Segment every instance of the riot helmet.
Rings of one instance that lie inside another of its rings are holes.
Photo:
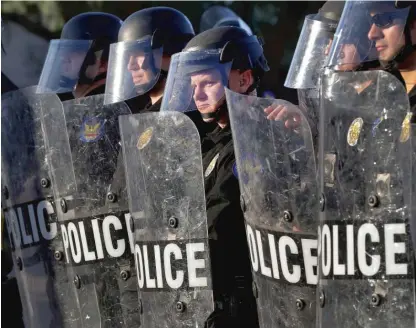
[[[253,34],[251,29],[246,22],[239,17],[234,11],[227,7],[218,5],[215,5],[208,8],[203,14],[201,18],[200,25],[200,32],[202,32],[215,27],[224,26],[234,26],[242,28],[249,34]]]
[[[336,70],[353,70],[374,68],[379,67],[380,63],[386,66],[393,63],[402,62],[414,49],[411,39],[410,30],[410,24],[415,18],[415,6],[411,2],[391,1],[347,1],[329,53],[328,66]]]
[[[111,14],[99,12],[91,12],[78,15],[72,18],[64,25],[60,39],[51,41],[38,86],[37,93],[59,93],[72,92],[77,85],[90,85],[94,82],[105,78],[106,76],[110,44],[116,42],[119,29],[120,29],[122,22],[117,16]]]
[[[186,46],[183,51],[173,56],[165,90],[165,96],[162,103],[161,110],[185,111],[198,110],[206,122],[218,120],[226,108],[225,95],[225,87],[230,87],[230,73],[244,74],[250,69],[253,80],[251,85],[244,86],[244,81],[240,80],[240,87],[247,89],[241,93],[249,93],[256,89],[264,73],[270,69],[263,53],[263,41],[255,35],[249,35],[244,29],[232,26],[227,27],[219,27],[208,30],[194,37]]]
[[[125,100],[142,95],[152,90],[158,81],[166,77],[167,73],[162,64],[163,57],[169,57],[182,50],[185,45],[195,34],[192,25],[187,17],[178,10],[167,7],[154,7],[141,10],[134,13],[127,18],[120,29],[117,42],[110,47],[110,56],[105,97],[105,103],[108,104]]]

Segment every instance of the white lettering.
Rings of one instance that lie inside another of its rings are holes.
[[[32,236],[26,234],[25,220],[24,220],[21,207],[19,207],[18,209],[17,207],[17,212],[19,220],[21,230],[21,234],[23,238],[23,244],[28,245],[26,244],[31,244],[33,241]]]
[[[143,262],[143,258],[141,252],[140,246],[137,243],[135,246],[135,260],[137,276],[139,288],[143,288],[144,286],[144,279]]]
[[[65,252],[66,263],[70,263],[68,254],[69,242],[67,230],[65,226],[65,225],[62,224],[61,227],[62,238]]]
[[[78,232],[74,223],[72,222],[71,221],[68,225],[68,232],[69,240],[72,256],[73,259],[75,263],[80,263],[82,258],[82,254],[80,244]],[[75,243],[75,248],[74,245],[74,241]]]
[[[154,247],[155,257],[156,275],[157,284],[158,288],[163,288],[163,284],[162,269],[162,263],[161,258],[160,247],[159,245],[155,245]]]
[[[87,241],[84,224],[83,222],[79,222],[78,224],[79,226],[81,238],[81,242],[85,261],[91,261],[96,259],[95,252],[93,251],[89,251]]]
[[[259,265],[257,253],[256,244],[254,234],[252,228],[248,225],[246,225],[247,236],[249,249],[250,251],[250,256],[253,270],[256,272],[258,271]]]
[[[366,223],[361,226],[358,231],[357,238],[358,263],[360,270],[363,274],[367,276],[371,276],[375,275],[378,271],[380,267],[380,255],[372,255],[368,254],[366,248],[365,249],[366,243],[366,236],[369,235],[372,242],[379,242],[380,240],[379,234],[377,229],[374,225],[370,223]],[[366,255],[372,258],[371,264],[367,265]]]
[[[117,217],[113,215],[109,215],[104,218],[103,223],[103,233],[104,241],[108,254],[113,257],[119,257],[124,254],[125,248],[125,240],[121,239],[118,239],[116,243],[118,247],[114,248],[111,236],[110,229],[110,225],[112,225],[113,226],[115,230],[120,230],[122,229],[122,225],[120,221]]]
[[[286,250],[288,246],[292,254],[298,254],[298,249],[294,240],[287,236],[281,236],[279,242],[279,253],[281,261],[281,266],[282,272],[288,282],[293,283],[298,283],[301,277],[301,269],[299,265],[292,265],[293,269],[293,273],[290,273],[288,266],[288,260]]]
[[[314,266],[316,269],[318,262],[317,256],[312,256],[312,254],[311,250],[313,249],[317,249],[317,240],[313,239],[303,239],[301,240],[302,246],[302,250],[303,254],[305,271],[306,279],[307,284],[311,284],[316,285],[318,281],[318,276],[314,272]]]
[[[98,221],[97,219],[94,219],[90,222],[92,223],[92,227],[94,238],[97,255],[97,259],[103,259],[104,257],[103,249],[100,232],[99,228]]]
[[[50,231],[47,231],[45,218],[44,213],[45,208],[46,210],[48,215],[50,215],[54,214],[54,210],[53,207],[49,201],[43,200],[45,201],[42,201],[38,204],[37,209],[38,221],[41,233],[44,239],[48,240],[52,240],[56,236],[57,232],[57,226],[55,222],[50,223]]]
[[[354,275],[355,271],[354,246],[354,226],[352,225],[347,225],[346,229],[347,233],[347,267],[348,275]]]
[[[186,245],[187,259],[188,265],[189,287],[204,287],[208,285],[207,277],[197,277],[196,270],[205,268],[205,259],[195,259],[195,253],[200,252],[205,252],[205,247],[204,243],[191,243]]]
[[[170,261],[171,254],[173,254],[175,260],[182,259],[182,256],[180,248],[177,245],[173,244],[169,244],[165,247],[164,252],[164,264],[166,275],[166,280],[169,286],[173,289],[178,289],[183,283],[184,278],[184,274],[183,270],[176,270],[176,279],[173,279],[172,273],[171,260]]]
[[[345,264],[340,264],[339,261],[339,236],[338,227],[339,226],[335,225],[332,227],[333,231],[333,274],[336,275],[345,275],[346,269]]]
[[[330,272],[331,268],[331,239],[330,230],[328,226],[324,225],[322,229],[322,233],[321,237],[322,243],[321,247],[322,257],[322,272],[324,276],[328,276]],[[326,263],[325,260],[325,256],[326,258]]]
[[[275,238],[274,237],[272,234],[268,234],[269,245],[271,256],[271,261],[273,273],[273,277],[276,279],[280,279],[277,257],[276,250]]]
[[[262,241],[260,231],[256,230],[257,245],[258,247],[259,255],[260,269],[262,274],[266,276],[271,277],[271,269],[265,265],[263,249]]]
[[[125,217],[125,221],[128,235],[129,242],[131,253],[135,252],[134,251],[134,239],[133,232],[131,229],[130,221],[134,219],[132,218],[130,213],[127,213],[123,216]]]
[[[143,250],[144,266],[145,270],[146,284],[147,288],[155,288],[156,286],[156,284],[155,279],[150,277],[149,262],[148,257],[147,246],[145,245],[143,246]]]
[[[408,263],[396,263],[395,258],[395,254],[402,254],[406,253],[406,246],[404,242],[398,243],[394,242],[394,236],[399,234],[406,235],[406,228],[405,224],[401,223],[394,224],[386,224],[384,232],[385,233],[386,271],[387,275],[408,275]]]

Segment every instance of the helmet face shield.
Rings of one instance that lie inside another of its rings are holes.
[[[73,91],[80,77],[81,71],[86,69],[88,64],[93,65],[95,61],[95,57],[93,58],[92,63],[87,63],[86,58],[92,44],[92,41],[88,40],[51,40],[47,56],[43,68],[36,92],[39,93],[61,93]],[[97,73],[92,69],[88,72],[82,72],[85,74],[89,73],[93,79]]]
[[[398,55],[405,44],[404,30],[409,12],[409,8],[401,9],[396,9],[393,1],[347,1],[330,50],[328,60],[328,66],[333,69],[341,71],[346,71],[358,69],[361,64],[378,60],[381,61],[391,61]]]
[[[146,93],[154,87],[159,78],[161,69],[163,52],[163,46],[152,50],[151,41],[151,37],[146,37],[139,40],[118,42],[110,46],[110,53],[108,67],[105,97],[105,104],[109,104],[126,100]]]
[[[298,42],[285,83],[285,87],[297,89],[316,88],[318,84],[319,77],[327,58],[329,46],[330,46],[334,35],[336,26],[332,24],[312,19],[316,15],[308,15],[305,20]]]
[[[177,111],[184,112],[197,110],[203,113],[215,112],[225,101],[225,88],[228,84],[229,74],[232,66],[232,62],[220,63],[220,50],[202,50],[200,51],[191,51],[175,54],[172,58],[164,95],[161,110]]]

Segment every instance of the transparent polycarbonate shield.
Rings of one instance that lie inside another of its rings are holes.
[[[329,48],[333,39],[336,27],[336,24],[332,23],[323,22],[314,19],[314,15],[308,15],[305,19],[304,23],[291,64],[288,74],[285,81],[285,87],[297,89],[317,88],[319,84],[319,78],[327,58]]]
[[[145,94],[153,88],[159,79],[162,63],[163,47],[152,48],[152,38],[149,36],[142,39],[131,41],[126,41],[115,43],[110,46],[110,51],[104,103],[109,104],[125,100]]]
[[[200,33],[204,31],[215,27],[224,26],[236,26],[244,29],[249,35],[253,34],[251,29],[244,20],[243,20],[233,11],[228,7],[217,5],[215,5],[210,7],[205,11],[201,17],[200,26]]]
[[[244,214],[253,275],[257,297],[257,306],[261,327],[314,327],[315,318],[317,271],[317,206],[318,202],[315,157],[310,128],[307,120],[301,110],[287,101],[243,95],[226,89],[226,96],[230,117],[237,165],[235,169],[240,185],[242,207]],[[266,114],[265,111],[272,110],[274,114]]]
[[[59,93],[72,92],[78,82],[82,69],[85,69],[85,61],[89,50],[93,42],[89,40],[51,40],[50,43],[48,52],[42,71],[36,92],[39,93]]]
[[[385,71],[351,72],[336,73],[329,71],[323,76],[320,124],[320,192],[322,196],[319,233],[320,238],[318,264],[320,268],[318,327],[363,327],[368,328],[413,327],[415,323],[415,310],[414,251],[411,240],[409,222],[412,218],[412,194],[414,187],[412,180],[412,149],[410,139],[410,121],[411,117],[408,96],[402,83]]]
[[[389,61],[395,58],[398,54],[402,46],[401,44],[404,40],[404,29],[409,12],[409,8],[401,9],[395,9],[395,1],[358,1],[352,0],[346,2],[329,54],[328,66],[341,71],[355,70],[362,65],[376,60]]]
[[[205,321],[214,309],[211,276],[205,199],[200,139],[196,127],[185,114],[176,112],[163,112],[132,115],[120,117],[120,124],[129,198],[129,204],[134,223],[135,254],[137,275],[142,307],[142,323],[144,327],[203,327]]]
[[[225,99],[225,88],[228,84],[229,73],[231,68],[232,62],[220,63],[220,50],[202,50],[196,51],[181,52],[172,56],[169,73],[161,106],[161,111],[172,111],[185,112],[198,110],[202,113],[209,111],[221,105]]]
[[[120,103],[107,106],[103,106],[104,96],[100,95],[63,102],[63,108],[44,108],[44,124],[52,182],[62,237],[64,262],[72,285],[72,293],[77,302],[77,310],[80,314],[82,327],[135,327],[139,322],[137,292],[135,288],[130,291],[129,286],[134,280],[131,276],[134,271],[133,244],[123,166],[118,124],[119,116],[131,114],[126,104]]]
[[[67,317],[67,307],[71,307],[71,299],[66,299],[69,288],[65,271],[62,263],[54,259],[54,254],[62,250],[56,216],[55,204],[52,195],[51,182],[47,166],[44,140],[41,121],[42,109],[47,107],[60,109],[62,105],[56,95],[35,95],[36,86],[2,94],[1,145],[2,207],[5,220],[5,233],[9,239],[9,243],[12,253],[14,268],[22,303],[24,320],[27,327],[60,326]]]

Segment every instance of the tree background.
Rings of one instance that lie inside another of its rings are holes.
[[[253,32],[265,40],[264,50],[271,70],[266,74],[259,91],[271,90],[277,98],[281,98],[296,102],[296,92],[283,86],[286,76],[297,42],[305,16],[317,12],[324,2],[320,1],[222,1],[215,2],[209,1],[64,1],[1,1],[1,7],[2,23],[9,21],[17,22],[31,32],[47,40],[59,38],[64,23],[77,14],[90,11],[100,11],[114,14],[124,20],[131,14],[141,9],[156,6],[168,6],[180,10],[190,19],[196,32],[199,32],[200,19],[204,11],[210,6],[215,4],[229,7],[237,14],[252,28]]]

